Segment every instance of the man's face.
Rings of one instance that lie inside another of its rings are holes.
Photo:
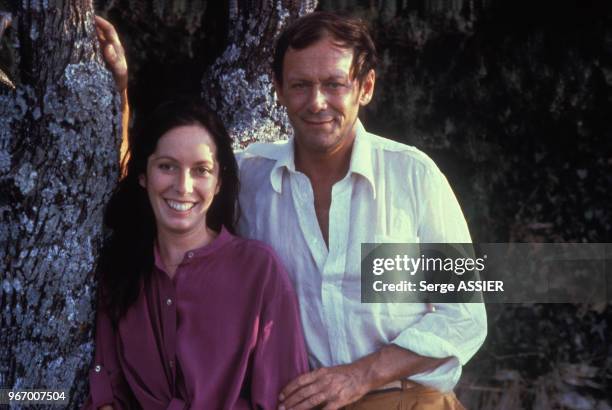
[[[374,70],[371,71],[361,85],[356,79],[351,77],[351,67],[354,50],[340,47],[334,44],[331,38],[325,37],[318,42],[304,49],[298,50],[289,48],[284,56],[283,65],[283,84],[274,84],[279,100],[287,109],[290,121],[294,128],[297,147],[311,152],[330,153],[352,144],[355,136],[355,124],[360,106],[368,103],[372,96],[374,85]]]

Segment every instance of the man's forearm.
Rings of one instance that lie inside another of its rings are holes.
[[[389,344],[379,350],[356,361],[352,365],[358,369],[358,373],[362,375],[362,381],[367,387],[368,391],[374,390],[394,381],[399,380],[420,373],[434,369],[446,362],[450,358],[444,358],[440,359],[422,356],[393,344]]]
[[[284,388],[279,397],[281,410],[306,410],[325,403],[326,408],[337,409],[358,400],[370,391],[380,388],[391,382],[419,373],[436,368],[449,358],[438,359],[421,356],[396,345],[391,344],[350,364],[321,368],[307,373],[296,378]]]

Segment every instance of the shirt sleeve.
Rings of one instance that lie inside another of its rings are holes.
[[[239,236],[247,238],[258,238],[254,233],[255,224],[255,214],[254,209],[256,205],[257,196],[253,190],[254,188],[252,178],[247,169],[246,155],[244,151],[235,151],[236,160],[239,166],[239,179],[241,184],[239,194],[240,212],[236,229]],[[257,181],[257,188],[260,184],[260,181]]]
[[[451,391],[461,375],[461,368],[476,352],[485,340],[487,329],[487,323],[484,303],[439,303],[430,305],[429,311],[415,324],[401,332],[391,343],[423,356],[438,358],[452,357],[451,359],[432,371],[411,376],[410,379],[442,391]],[[468,227],[458,202],[445,176],[437,168],[435,172],[429,172],[422,187],[425,200],[419,212],[419,222],[418,235],[422,243],[471,243]]]
[[[264,308],[259,325],[259,330],[254,355],[251,392],[252,407],[256,409],[277,409],[279,393],[288,383],[298,376],[308,371],[307,357],[301,322],[295,293],[281,264],[274,258],[272,269],[276,270],[274,284],[270,285],[272,292],[265,292]]]
[[[112,405],[114,410],[129,408],[131,394],[122,372],[119,362],[116,347],[116,336],[110,318],[107,313],[103,308],[98,307],[96,322],[96,333],[95,340],[96,346],[94,363],[89,372],[89,381],[90,395],[83,409],[97,409],[102,406],[107,405]]]

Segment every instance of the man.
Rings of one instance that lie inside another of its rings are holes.
[[[366,26],[359,20],[317,11],[299,19],[282,33],[277,44],[273,64],[276,94],[286,108],[294,131],[294,138],[281,144],[253,144],[241,158],[241,200],[243,213],[239,227],[243,235],[264,241],[273,247],[286,265],[297,292],[312,371],[297,378],[284,388],[280,395],[281,408],[298,410],[318,407],[329,410],[346,406],[351,409],[458,409],[463,408],[451,391],[461,375],[461,367],[479,348],[486,336],[486,317],[482,304],[362,304],[360,300],[360,244],[367,242],[434,242],[464,243],[471,241],[465,220],[447,180],[431,160],[417,149],[368,133],[358,119],[359,108],[369,103],[374,91],[376,58],[374,45]]]
[[[360,244],[366,242],[471,242],[465,221],[455,197],[445,178],[431,160],[418,150],[368,133],[358,119],[358,109],[371,101],[375,83],[375,49],[366,26],[358,20],[320,12],[301,17],[282,33],[277,44],[273,64],[276,94],[286,108],[296,136],[284,144],[255,144],[248,148],[241,162],[242,234],[269,243],[279,254],[292,276],[298,296],[311,365],[315,370],[294,380],[281,393],[282,408],[299,410],[321,405],[325,409],[334,409],[359,401],[354,408],[396,408],[400,400],[414,400],[423,409],[427,401],[435,408],[461,408],[453,395],[444,393],[452,390],[460,375],[461,367],[479,348],[486,334],[486,320],[483,306],[479,304],[452,304],[435,306],[435,312],[420,304],[361,304],[360,299]],[[401,383],[407,376],[413,383]],[[420,384],[440,391],[422,388]]]

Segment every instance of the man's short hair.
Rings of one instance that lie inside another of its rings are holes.
[[[350,73],[352,78],[356,78],[361,84],[371,69],[375,69],[377,61],[375,45],[371,37],[367,24],[361,19],[335,13],[318,11],[308,14],[296,20],[285,29],[277,40],[272,66],[275,80],[282,85],[283,65],[284,57],[289,47],[299,50],[309,47],[325,37],[331,37],[333,42],[343,48],[352,49],[354,53]]]

